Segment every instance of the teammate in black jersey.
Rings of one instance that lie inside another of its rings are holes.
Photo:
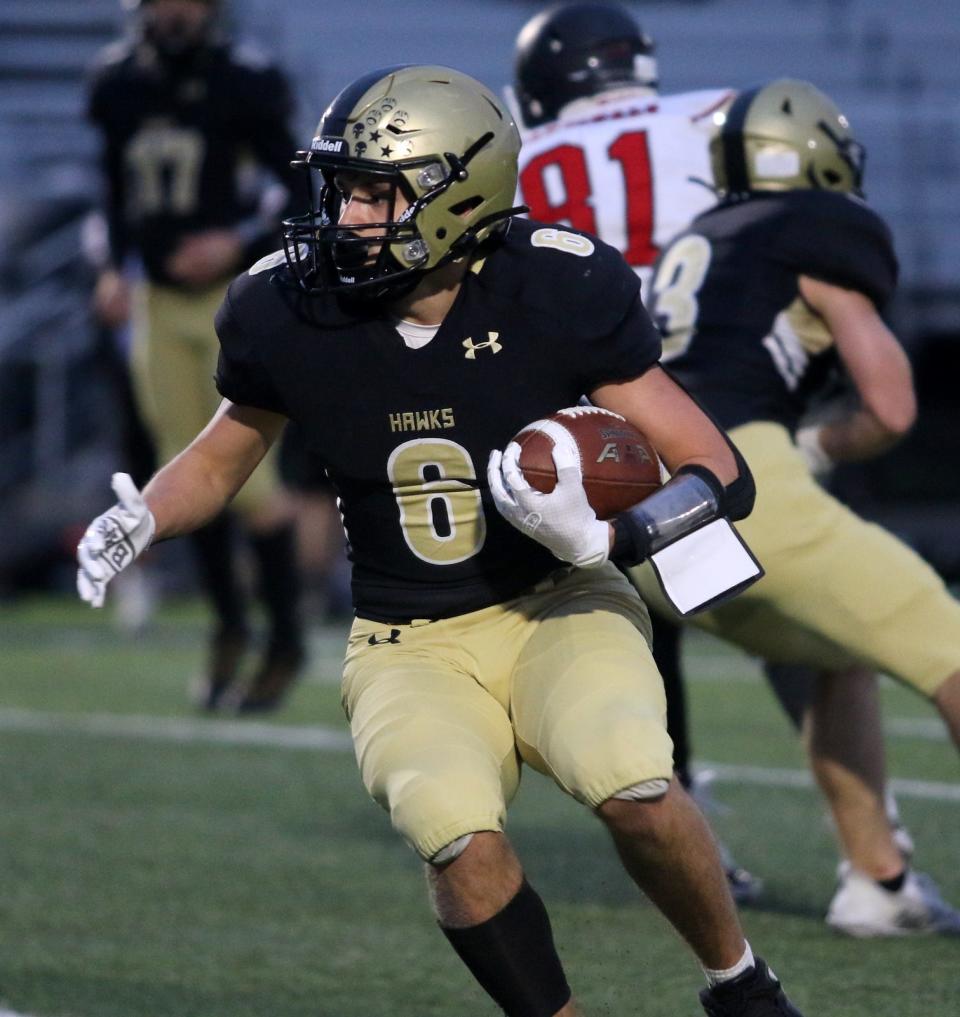
[[[925,563],[891,535],[855,516],[817,485],[806,462],[852,461],[879,454],[910,429],[916,411],[908,361],[879,314],[895,288],[897,266],[888,229],[860,198],[862,151],[835,105],[808,83],[786,80],[741,93],[724,112],[710,154],[722,200],[664,249],[654,272],[653,311],[664,334],[664,357],[675,377],[703,402],[741,447],[757,478],[757,507],[742,531],[766,567],[766,577],[736,600],[696,618],[694,622],[772,662],[815,667],[821,675],[812,710],[811,756],[815,775],[829,800],[847,859],[826,920],[857,936],[960,931],[960,913],[946,905],[930,880],[912,872],[896,846],[884,809],[882,760],[871,758],[869,741],[858,737],[844,747],[841,724],[877,726],[878,714],[866,715],[843,675],[862,681],[864,669],[894,675],[931,699],[960,743],[960,607]],[[856,388],[861,406],[847,415],[798,433],[801,418],[840,362]],[[648,568],[633,570],[646,599],[661,600]]]
[[[92,69],[88,113],[102,135],[110,259],[98,279],[94,307],[107,326],[121,325],[133,308],[132,370],[138,401],[154,437],[161,462],[170,459],[199,431],[219,402],[213,382],[218,346],[212,322],[231,276],[276,246],[275,220],[284,200],[282,189],[272,209],[261,209],[262,187],[250,194],[250,173],[266,170],[289,191],[295,182],[289,164],[291,98],[285,76],[259,54],[221,39],[217,26],[217,0],[139,0],[131,37],[106,49]],[[232,698],[243,710],[275,707],[302,664],[303,650],[298,611],[298,585],[293,528],[278,493],[273,461],[260,469],[235,504],[236,511],[222,515],[194,536],[202,578],[217,617],[208,672],[199,700],[211,709]],[[258,589],[271,624],[265,654],[248,690],[238,689],[236,680],[250,636],[242,584],[236,570],[234,520],[239,515],[251,540],[258,571]],[[132,255],[141,263],[144,277],[132,294],[123,268]]]
[[[407,67],[372,72],[344,89],[325,113],[301,165],[319,171],[322,185],[316,209],[286,224],[286,250],[263,260],[234,282],[219,314],[221,407],[203,433],[139,493],[123,474],[114,479],[121,502],[91,524],[79,549],[78,587],[85,600],[101,603],[109,580],[152,540],[187,532],[215,514],[242,485],[290,418],[298,422],[337,486],[351,553],[356,614],[344,662],[343,696],[364,784],[427,865],[433,904],[444,935],[489,994],[512,1017],[569,1017],[577,1011],[553,944],[548,917],[502,830],[525,761],[595,812],[608,828],[628,872],[687,939],[708,974],[702,1004],[713,1017],[797,1017],[775,978],[746,945],[708,827],[673,777],[662,686],[647,645],[647,609],[609,558],[634,562],[659,548],[663,532],[682,537],[689,519],[740,518],[750,510],[753,482],[737,450],[658,365],[660,337],[639,300],[639,282],[615,250],[586,235],[513,218],[519,135],[494,95],[476,81],[444,67]],[[675,473],[668,485],[610,523],[598,521],[586,501],[576,449],[557,444],[558,485],[549,496],[534,492],[519,477],[511,437],[529,421],[574,404],[583,392],[642,427]]]

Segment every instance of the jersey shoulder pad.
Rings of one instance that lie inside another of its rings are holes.
[[[228,51],[229,59],[235,66],[255,72],[261,72],[274,67],[271,57],[262,49],[255,44],[245,40],[230,44]]]
[[[225,337],[221,329],[221,322],[233,337],[233,341],[251,347],[272,343],[275,336],[281,333],[298,318],[297,305],[304,297],[294,286],[286,266],[284,253],[281,249],[261,259],[231,282],[217,319],[217,330],[223,344]]]
[[[337,300],[334,295],[318,293],[306,294],[299,288],[288,266],[284,250],[280,249],[261,258],[243,273],[235,278],[228,289],[225,304],[242,329],[274,335],[288,323],[298,322],[321,328],[348,328],[365,318],[360,310],[354,310]],[[368,317],[377,312],[371,311]]]
[[[247,274],[251,276],[257,275],[267,271],[277,269],[286,265],[286,255],[284,249],[279,249],[261,258],[257,261],[247,270]]]
[[[255,118],[287,120],[294,104],[289,82],[281,68],[264,53],[246,44],[233,44],[222,47],[221,56],[226,73],[223,87],[229,89],[235,103],[249,116]]]
[[[134,52],[134,48],[129,40],[118,40],[102,48],[95,56],[87,68],[86,76],[88,92],[92,97],[108,89],[127,74]]]
[[[96,53],[90,65],[90,72],[96,74],[107,74],[114,72],[134,55],[135,48],[130,39],[120,39],[107,44]]]
[[[617,250],[594,236],[577,230],[526,219],[514,219],[498,257],[494,258],[496,272],[491,274],[494,287],[519,297],[524,306],[551,320],[555,328],[565,333],[605,334],[611,331],[637,299],[640,286],[638,278]]]
[[[825,191],[797,191],[784,196],[786,213],[778,233],[786,255],[798,272],[838,286],[863,292],[879,309],[885,305],[895,290],[898,273],[898,264],[890,231],[883,219],[859,199],[843,194]]]

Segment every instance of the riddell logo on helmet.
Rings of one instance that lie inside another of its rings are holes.
[[[346,147],[346,143],[344,139],[340,138],[322,137],[323,136],[312,139],[311,150],[315,152],[338,154],[342,153]]]

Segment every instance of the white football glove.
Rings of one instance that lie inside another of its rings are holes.
[[[78,563],[77,584],[78,593],[83,600],[98,608],[103,606],[107,583],[127,567],[149,546],[155,531],[155,520],[129,473],[115,473],[112,478],[112,488],[119,500],[115,506],[95,519],[88,527],[77,548]]]
[[[610,545],[609,524],[597,519],[595,512],[588,502],[583,486],[579,452],[573,439],[562,429],[558,429],[552,453],[558,479],[553,492],[545,493],[533,489],[524,478],[519,465],[520,446],[514,442],[509,443],[503,453],[497,450],[491,452],[487,471],[488,483],[498,511],[515,527],[550,550],[558,559],[583,568],[597,567],[607,561]]]

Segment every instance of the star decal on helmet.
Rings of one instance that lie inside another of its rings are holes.
[[[393,151],[389,144],[386,146],[381,147],[381,152],[384,157],[390,157]]]

